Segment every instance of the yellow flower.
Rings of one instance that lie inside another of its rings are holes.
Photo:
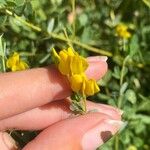
[[[134,145],[130,145],[127,149],[128,150],[137,150],[137,149]]]
[[[53,49],[53,53],[56,58],[57,60],[58,58],[58,68],[60,72],[64,75],[71,75],[83,73],[87,68],[88,66],[88,64],[85,58],[81,56],[71,48],[66,49],[68,50],[63,50],[59,52],[59,53],[58,55],[56,51],[54,50],[56,49]]]
[[[68,50],[61,50],[58,55],[54,48],[52,51],[54,56],[55,64],[57,64],[57,67],[60,72],[64,75],[66,75],[70,83],[71,88],[74,93],[73,93],[71,109],[72,110],[81,114],[85,114],[83,113],[87,112],[86,105],[86,96],[90,96],[93,95],[99,91],[101,91],[100,90],[95,80],[93,79],[88,79],[86,75],[85,76],[85,72],[88,66],[86,59],[81,56],[71,48],[66,49]]]
[[[7,69],[8,68],[12,70],[10,71],[14,71],[12,72],[17,71],[24,70],[28,68],[29,68],[28,64],[22,60],[21,61],[19,54],[17,52],[13,52],[15,53],[10,57],[8,59],[6,62]]]
[[[94,79],[90,79],[86,81],[85,84],[85,94],[88,96],[94,95],[96,93],[100,91],[100,90],[95,80]]]
[[[100,91],[100,90],[95,80],[91,79],[89,79],[84,75],[86,74],[77,74],[70,77],[70,79],[71,89],[75,92],[79,92],[83,94],[84,95],[90,96],[95,94],[96,93]]]
[[[126,25],[122,24],[118,24],[116,28],[116,32],[119,37],[127,39],[131,37],[131,33],[128,31],[128,27]]]

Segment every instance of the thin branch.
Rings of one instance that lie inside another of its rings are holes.
[[[47,32],[48,35],[55,39],[67,42],[69,42],[70,42],[83,48],[89,51],[103,55],[105,55],[111,57],[112,55],[112,53],[106,50],[96,48],[86,44],[80,42],[76,40],[70,40],[69,38],[69,41],[68,40],[67,38],[64,37],[57,34],[50,32],[52,33],[49,33]],[[8,14],[8,15],[13,17],[19,21],[23,24],[36,31],[39,32],[45,33],[41,28],[25,20],[21,17],[20,17],[14,13],[7,9],[5,9],[5,13]]]

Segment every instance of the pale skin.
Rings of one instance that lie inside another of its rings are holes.
[[[97,104],[89,101],[87,101],[87,107],[89,111],[95,109],[99,111],[90,113],[80,116],[74,116],[69,108],[70,102],[67,98],[71,93],[70,87],[66,77],[61,75],[54,66],[49,66],[44,68],[30,69],[29,70],[12,73],[6,73],[0,74],[0,141],[0,149],[5,150],[13,150],[18,149],[14,144],[12,138],[4,131],[8,129],[31,130],[42,130],[42,132],[32,141],[27,144],[22,150],[87,150],[85,145],[83,141],[83,137],[88,131],[92,129],[98,124],[100,128],[110,132],[114,134],[119,130],[120,126],[109,126],[107,123],[108,120],[112,120],[121,121],[121,114],[120,110],[111,106],[101,104]],[[101,78],[105,74],[107,70],[107,63],[99,57],[89,57],[88,60],[89,66],[86,73],[89,78],[93,78],[97,80]],[[99,138],[99,145],[103,145],[104,141],[103,139],[109,139],[108,135],[104,135],[104,138],[100,133]]]

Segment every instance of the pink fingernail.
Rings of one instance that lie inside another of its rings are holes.
[[[114,120],[104,120],[100,122],[95,126],[95,127],[89,130],[83,135],[82,139],[82,143],[81,143],[83,150],[95,150],[102,144],[108,140],[122,127],[124,123],[122,121]]]
[[[108,58],[107,56],[99,56],[99,59],[102,61],[106,62]]]
[[[93,62],[102,61],[106,62],[108,58],[107,56],[91,56],[93,57],[89,57],[87,58],[88,62]]]

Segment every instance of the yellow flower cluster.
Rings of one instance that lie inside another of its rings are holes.
[[[73,91],[78,93],[78,92],[85,96],[89,96],[92,95],[100,90],[95,80],[93,79],[88,79],[85,73],[86,68],[87,70],[88,64],[85,58],[81,56],[71,48],[66,49],[68,50],[61,50],[58,55],[58,53],[53,48],[53,53],[55,57],[58,61],[58,68],[60,72],[64,75],[68,75],[67,76],[70,82],[71,87]]]
[[[24,70],[28,68],[29,68],[28,64],[22,60],[20,59],[20,55],[16,52],[14,52],[12,56],[11,56],[7,59],[6,64],[7,68],[11,69],[11,71],[16,72],[14,71],[19,71]]]
[[[128,27],[124,24],[118,24],[116,27],[116,32],[118,36],[122,38],[127,39],[131,37],[131,33],[128,31]]]

